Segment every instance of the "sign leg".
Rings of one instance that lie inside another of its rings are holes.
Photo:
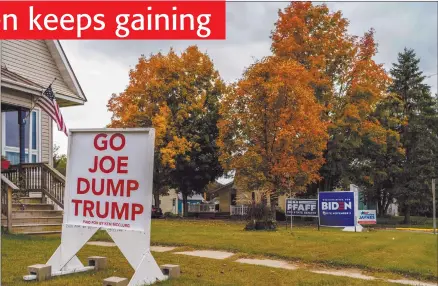
[[[143,256],[140,263],[136,269],[134,274],[129,283],[128,286],[132,286],[149,285],[154,283],[158,281],[161,281],[166,279],[161,270],[154,259],[149,250]]]
[[[97,227],[87,227],[77,226],[63,225],[62,229],[62,233],[61,244],[46,264],[51,265],[52,267],[52,273],[63,270],[71,270],[83,267],[83,265],[80,261],[76,256],[76,254],[94,234],[99,228]]]
[[[111,230],[107,230],[108,233],[112,238],[135,271],[134,275],[130,281],[129,286],[148,285],[160,281],[165,280],[165,277],[150,252],[150,234],[145,232]]]

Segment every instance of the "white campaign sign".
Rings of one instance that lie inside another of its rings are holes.
[[[135,271],[128,286],[151,284],[165,278],[150,252],[150,241],[154,144],[155,134],[153,129],[86,129],[84,130],[70,130],[69,141],[66,186],[64,201],[64,220],[62,230],[61,244],[46,264],[52,265],[52,273],[62,271],[74,271],[84,267],[75,255],[99,228],[105,229],[117,245]]]
[[[121,133],[102,133],[85,132],[73,134],[71,138],[71,148],[69,156],[70,169],[67,175],[66,195],[64,200],[65,210],[65,218],[64,223],[68,224],[90,226],[98,226],[104,228],[135,230],[144,231],[149,223],[151,215],[152,188],[153,149],[154,143],[149,135],[141,132]]]
[[[358,223],[361,224],[376,224],[376,210],[360,210],[359,212]]]

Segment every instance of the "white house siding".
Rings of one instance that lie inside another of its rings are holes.
[[[6,65],[7,69],[19,74],[24,77],[34,82],[43,86],[48,86],[53,80],[54,78],[58,79],[53,83],[53,88],[56,93],[76,98],[79,98],[74,92],[69,89],[67,85],[63,80],[60,72],[45,41],[43,40],[4,40],[3,43],[2,58],[2,62]]]
[[[53,131],[53,127],[52,120],[49,116],[48,114],[43,111],[41,111],[41,145],[41,161],[44,162],[48,162],[51,166],[53,163],[53,159],[52,161],[53,156],[52,151],[53,153],[53,137],[52,135]]]
[[[173,190],[169,190],[169,195],[164,196],[160,196],[160,207],[162,210],[163,214],[167,212],[170,212],[174,214],[178,214],[178,197],[177,193]],[[173,206],[173,201],[175,198],[175,206]]]
[[[13,90],[4,88],[2,88],[2,103],[9,104],[16,106],[22,106],[20,107],[30,108],[32,105],[31,100],[31,96],[26,94],[25,93]]]

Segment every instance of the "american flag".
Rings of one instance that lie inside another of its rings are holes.
[[[43,110],[55,121],[58,127],[58,130],[64,132],[68,137],[67,128],[64,121],[59,107],[56,101],[54,93],[50,84],[49,86],[43,93],[41,97],[36,103]]]

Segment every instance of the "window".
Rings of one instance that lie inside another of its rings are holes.
[[[2,154],[13,164],[17,164],[20,162],[19,145],[19,134],[18,111],[8,111],[2,113],[2,120],[3,124],[2,129],[3,143]],[[25,162],[28,163],[30,162],[35,163],[40,161],[40,148],[39,144],[40,126],[40,111],[36,109],[31,112],[30,116],[24,115],[26,116],[25,131]]]
[[[231,205],[234,205],[232,206],[236,205],[236,194],[231,194]]]

